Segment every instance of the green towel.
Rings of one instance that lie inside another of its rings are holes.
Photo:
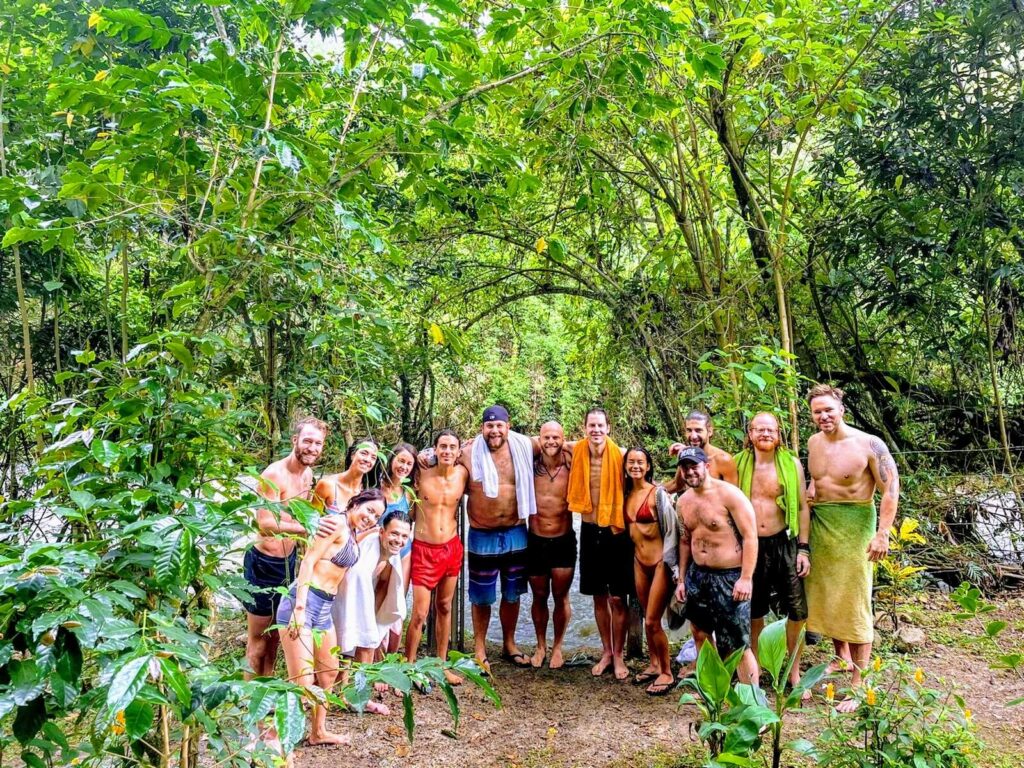
[[[782,494],[776,499],[777,506],[784,512],[790,538],[795,538],[799,532],[799,512],[800,508],[799,495],[799,476],[793,453],[779,445],[775,452],[775,466]],[[740,488],[746,496],[750,498],[755,459],[753,448],[746,448],[735,457]]]
[[[873,642],[872,579],[873,570],[866,551],[876,531],[877,520],[873,500],[866,501],[822,502],[813,505],[810,537],[812,568],[804,583],[808,607],[808,629],[836,640],[860,644]]]

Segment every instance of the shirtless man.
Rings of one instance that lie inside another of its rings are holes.
[[[787,647],[790,654],[797,652],[797,658],[790,672],[790,682],[795,687],[800,680],[799,648],[800,634],[807,617],[807,605],[803,581],[810,571],[810,512],[806,502],[804,473],[799,458],[781,445],[781,430],[776,416],[762,411],[753,417],[748,428],[749,447],[736,456],[740,488],[749,497],[755,512],[758,540],[758,558],[754,574],[751,604],[751,646],[756,658],[758,639],[770,608],[787,618]],[[809,689],[804,699],[811,698]]]
[[[463,560],[463,547],[457,528],[459,504],[467,488],[470,473],[459,463],[460,443],[455,432],[446,429],[437,434],[434,446],[437,462],[436,466],[420,470],[416,484],[415,527],[410,569],[413,598],[412,611],[406,635],[406,656],[410,662],[415,661],[424,626],[430,609],[431,593],[435,591],[435,633],[438,657],[446,661],[450,636],[452,603]],[[457,685],[463,680],[448,669],[444,672],[450,684]]]
[[[890,534],[897,512],[900,484],[897,466],[883,440],[847,425],[844,420],[843,390],[821,383],[809,390],[808,400],[812,418],[819,431],[808,440],[808,461],[811,479],[808,497],[814,512],[809,546],[819,562],[806,582],[810,630],[832,637],[837,656],[853,665],[853,687],[861,685],[861,672],[869,663],[873,639],[872,584],[872,564],[887,556]],[[850,697],[836,706],[839,712],[856,710],[857,701]],[[881,495],[877,526],[873,498],[877,489]]]
[[[245,553],[243,566],[244,578],[254,589],[254,593],[244,606],[247,614],[247,637],[246,656],[252,675],[261,677],[273,675],[279,641],[278,634],[266,632],[274,621],[281,594],[273,590],[279,587],[288,587],[297,574],[295,537],[305,538],[309,532],[283,508],[283,503],[293,499],[309,500],[313,477],[312,468],[321,457],[328,426],[317,418],[308,417],[296,422],[291,435],[292,450],[288,456],[270,465],[262,474],[257,493],[274,504],[274,508],[259,508],[256,513],[258,535],[253,545]]]
[[[709,459],[709,470],[713,478],[719,479],[737,485],[737,471],[733,456],[721,448],[711,445],[710,441],[714,433],[713,423],[709,414],[699,410],[693,410],[688,414],[684,423],[685,433],[685,443],[673,443],[669,450],[670,456],[675,456],[686,446],[701,448]],[[686,489],[685,484],[679,484],[678,478],[674,478],[663,486],[668,493],[679,493]]]
[[[723,660],[738,649],[745,649],[738,670],[740,681],[756,685],[758,681],[758,666],[749,644],[752,579],[757,559],[757,531],[754,511],[750,502],[737,487],[711,476],[709,458],[701,448],[689,447],[680,452],[678,460],[687,488],[677,502],[680,574],[685,574],[676,587],[676,599],[685,603],[685,615],[689,620],[698,651],[712,636]]]
[[[533,596],[531,614],[537,637],[536,653],[530,658],[533,667],[541,667],[547,654],[546,631],[549,617],[548,596],[554,595],[554,638],[549,666],[552,670],[564,666],[562,643],[571,614],[569,594],[575,571],[577,543],[566,496],[571,463],[569,454],[564,451],[565,442],[563,428],[558,422],[550,421],[541,426],[540,433],[541,454],[534,461],[534,478],[537,514],[530,518],[527,553],[527,572]]]

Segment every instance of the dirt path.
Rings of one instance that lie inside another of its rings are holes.
[[[441,733],[453,726],[442,695],[416,696],[417,729],[414,744],[408,744],[402,728],[400,699],[389,697],[390,717],[345,714],[333,717],[332,728],[353,734],[353,748],[301,748],[297,754],[297,768],[333,768],[342,763],[348,768],[401,766],[411,768],[457,765],[467,768],[572,768],[588,766],[699,766],[704,753],[689,730],[695,714],[694,707],[677,708],[678,692],[659,698],[649,697],[641,687],[615,682],[610,675],[596,680],[587,665],[561,671],[516,669],[505,663],[493,662],[493,672],[504,706],[497,711],[479,692],[466,685],[458,693],[463,713],[456,739]],[[1024,706],[1008,709],[1003,703],[1024,693],[1024,681],[1008,673],[989,670],[980,647],[966,642],[964,626],[949,624],[951,611],[947,598],[936,596],[913,612],[916,619],[931,618],[926,645],[911,657],[924,670],[931,686],[943,680],[953,685],[971,708],[978,731],[988,747],[983,766],[1016,766],[1024,728]],[[821,702],[786,721],[792,736],[811,736],[820,729]],[[1007,601],[999,614],[1008,619],[1018,644],[1024,636],[1024,598]],[[821,657],[820,646],[811,657]]]

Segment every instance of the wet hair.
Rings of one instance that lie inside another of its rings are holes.
[[[844,390],[827,383],[819,383],[810,388],[807,394],[807,399],[808,405],[814,398],[826,396],[833,397],[842,405],[845,394]]]
[[[702,410],[694,409],[688,413],[684,421],[702,421],[709,429],[713,427],[712,419],[710,415]]]
[[[607,425],[610,423],[607,412],[601,407],[593,407],[588,410],[585,415],[584,422],[584,426],[589,419],[591,415],[599,414],[603,416]]]
[[[344,512],[348,512],[362,505],[378,501],[386,502],[383,492],[378,488],[368,488],[361,491],[350,498]]]
[[[644,446],[634,446],[623,452],[623,465],[624,489],[627,493],[633,489],[633,479],[628,473],[626,469],[626,460],[631,452],[641,452],[645,457],[648,464],[648,468],[644,476],[645,480],[650,483],[653,482],[654,472],[654,464],[653,459],[649,451]]]
[[[462,445],[458,435],[454,430],[445,428],[439,431],[436,435],[433,444],[434,448],[436,448],[441,438],[445,436],[449,436],[455,438],[456,442]]]
[[[301,434],[303,427],[310,426],[322,432],[326,436],[328,432],[328,425],[320,419],[310,416],[306,416],[295,421],[292,427],[291,435],[296,437]]]
[[[379,443],[371,437],[368,436],[361,439],[354,441],[348,448],[345,455],[344,468],[346,470],[350,468],[354,459],[354,454],[359,448],[365,444],[371,444],[377,448],[377,457],[373,468],[362,477],[362,486],[364,489],[373,488],[379,486],[381,473],[382,472]]]
[[[418,455],[417,449],[409,443],[403,442],[398,442],[392,448],[389,456],[386,462],[380,462],[382,467],[381,478],[381,484],[391,486],[393,483],[393,464],[398,455],[403,452],[409,453],[412,457],[413,461],[413,467],[411,472],[407,479],[409,485],[415,485],[418,471],[418,464],[416,460]]]
[[[385,529],[391,522],[396,520],[402,522],[412,525],[412,521],[410,515],[402,510],[397,508],[393,508],[382,516],[379,521],[379,525],[381,529]]]

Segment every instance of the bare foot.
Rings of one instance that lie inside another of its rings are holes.
[[[339,734],[327,731],[315,735],[311,734],[307,742],[312,746],[325,745],[351,745],[351,736]]]
[[[630,676],[630,672],[623,659],[619,656],[615,656],[613,660],[614,668],[614,675],[617,680],[621,681],[626,679]]]
[[[826,669],[826,676],[835,675],[839,673],[849,671],[850,667],[849,663],[844,659],[840,658],[836,658],[831,661]]]
[[[688,664],[681,667],[677,675],[677,680],[682,680],[695,674],[695,664]]]
[[[611,654],[604,654],[594,667],[592,669],[592,675],[598,677],[604,674],[612,665],[612,658]]]
[[[535,668],[539,668],[543,666],[544,661],[546,654],[546,648],[543,646],[538,646],[530,661],[531,665]]]
[[[559,669],[563,667],[564,661],[562,650],[560,647],[555,647],[552,651],[549,663],[549,669]]]
[[[384,715],[390,715],[390,709],[383,703],[372,700],[365,705],[365,710],[373,714]]]
[[[645,690],[647,694],[654,696],[659,696],[664,695],[671,691],[676,686],[676,679],[670,674],[658,674],[654,680]]]
[[[858,706],[858,702],[853,697],[847,697],[835,705],[835,710],[841,714],[847,714],[855,712]]]
[[[385,683],[381,682],[376,682],[378,683],[374,683],[374,688],[375,692],[381,693],[385,693],[389,690],[389,686]]]
[[[450,670],[445,668],[444,673],[445,677],[448,683],[453,686],[461,685],[463,682],[463,678],[457,675]]]

